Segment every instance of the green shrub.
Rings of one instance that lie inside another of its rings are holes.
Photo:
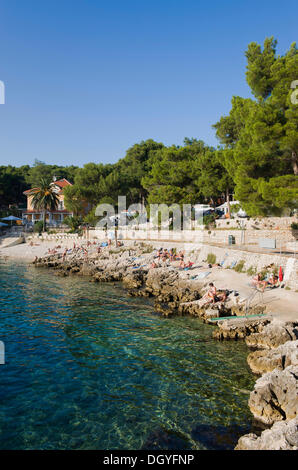
[[[205,216],[203,216],[203,223],[205,227],[205,228],[214,227],[215,225],[215,220],[216,218],[214,214],[209,214]]]
[[[207,257],[207,262],[208,264],[212,264],[212,265],[216,263],[216,255],[212,253],[209,253]]]
[[[293,222],[290,227],[291,227],[292,230],[298,230],[298,223]]]
[[[243,269],[245,262],[245,260],[240,260],[233,269],[235,269],[233,270],[240,273],[244,272]]]
[[[40,220],[34,223],[33,231],[36,233],[37,233],[41,234],[43,231],[43,222],[44,221]]]
[[[84,218],[83,222],[90,225],[88,226],[95,227],[97,226],[95,225],[99,222],[100,218],[101,217],[96,216],[95,213],[96,208],[93,208]]]
[[[266,269],[263,269],[260,273],[260,278],[261,280],[265,280],[266,277],[268,273]]]
[[[77,233],[79,230],[79,228],[82,223],[81,217],[77,216],[72,216],[74,217],[69,216],[64,219],[64,223],[70,228],[70,233]]]
[[[274,265],[273,270],[272,268],[272,273],[276,276],[278,276],[279,270],[278,266]]]
[[[246,270],[248,271],[246,271],[249,276],[254,276],[257,272],[257,271],[256,267],[252,266],[251,266]]]
[[[152,253],[153,249],[153,246],[151,245],[145,245],[142,249],[142,253],[145,254]]]

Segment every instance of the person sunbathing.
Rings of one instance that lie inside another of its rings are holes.
[[[185,268],[190,268],[195,264],[189,260],[187,264],[186,263]]]
[[[170,260],[171,262],[175,260],[175,256],[174,249],[170,249],[169,254]]]
[[[154,269],[159,267],[158,266],[155,262],[156,261],[153,261],[150,266],[150,268]]]
[[[259,287],[264,293],[265,288],[267,285],[268,284],[267,281],[261,279],[261,276],[258,272],[258,274],[254,276],[252,280],[252,284],[258,289]]]
[[[218,293],[216,288],[212,282],[210,283],[209,284],[209,289],[205,295],[204,294],[203,299],[206,299],[206,302],[202,305],[206,305],[210,303],[214,304],[219,301],[225,302],[224,301],[226,300],[227,296],[226,290],[220,293]]]
[[[184,257],[184,253],[181,251],[178,256],[178,259],[180,259],[180,263],[179,266],[180,268],[184,268],[185,266]]]
[[[278,276],[272,273],[268,280],[268,285],[270,285],[272,287],[277,286],[279,281]]]
[[[184,269],[188,269],[192,267],[194,263],[189,260],[186,264],[184,261],[180,263],[181,268]]]
[[[203,299],[207,300],[206,301],[203,305],[206,305],[210,303],[214,304],[215,302],[216,292],[217,294],[216,288],[213,283],[209,283],[209,287],[208,291],[204,294]]]
[[[62,256],[62,260],[64,263],[67,254],[67,250],[68,252],[67,248],[65,248]]]

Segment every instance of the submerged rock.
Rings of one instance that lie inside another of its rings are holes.
[[[179,433],[169,429],[158,429],[151,432],[148,436],[141,449],[142,450],[181,450],[189,448],[190,444],[187,438]]]
[[[249,426],[246,425],[240,426],[237,424],[231,424],[227,426],[219,425],[199,424],[192,430],[191,434],[191,438],[206,448],[212,450],[233,450],[238,439],[241,434],[249,429]]]

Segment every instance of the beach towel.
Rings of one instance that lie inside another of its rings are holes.
[[[199,273],[197,276],[198,279],[203,279],[209,275],[210,274],[212,273],[210,272],[201,272],[203,273]]]
[[[192,268],[192,267],[194,263],[190,263],[190,266],[184,268],[182,268],[186,271]]]

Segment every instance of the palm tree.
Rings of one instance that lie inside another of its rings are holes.
[[[32,205],[35,209],[43,211],[43,231],[45,231],[46,211],[48,210],[52,211],[57,209],[59,201],[58,195],[55,191],[54,187],[49,181],[44,178],[41,178],[38,187],[31,189],[29,195],[32,196]]]

